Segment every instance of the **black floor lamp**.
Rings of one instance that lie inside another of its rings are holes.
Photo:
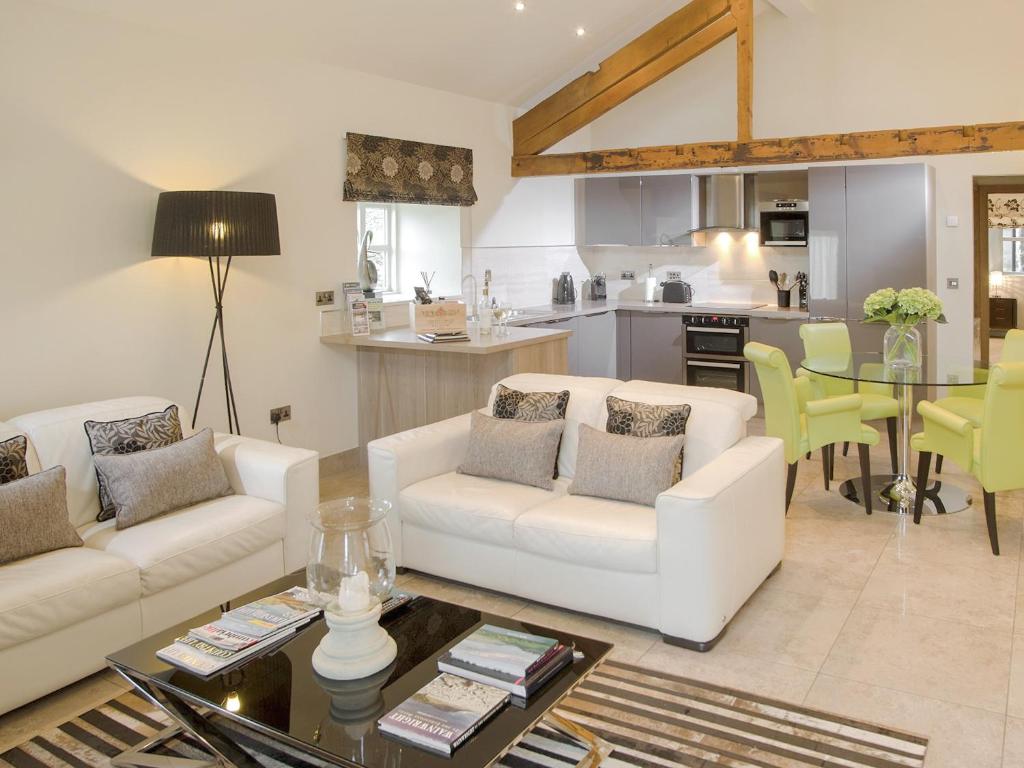
[[[224,329],[223,298],[233,256],[280,255],[280,247],[275,195],[271,194],[233,191],[179,191],[161,193],[158,200],[151,255],[155,257],[178,256],[207,258],[215,303],[215,313],[201,375],[192,421],[194,429],[215,337],[219,334],[229,432],[241,435],[230,372]]]

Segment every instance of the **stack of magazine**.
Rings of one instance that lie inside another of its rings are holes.
[[[572,649],[553,639],[490,625],[485,625],[460,642],[438,659],[438,669],[504,690],[521,699],[526,699],[572,660]]]
[[[508,702],[517,698],[522,702],[550,679],[553,675],[572,661],[572,649],[552,639],[489,625],[485,625],[454,646],[438,660],[440,675],[378,721],[380,731],[437,753],[449,755]]]
[[[431,332],[418,334],[418,339],[431,343],[441,343],[465,341],[469,341],[469,337],[465,331],[451,331],[447,332]]]
[[[291,636],[297,628],[320,614],[320,608],[310,603],[306,589],[296,587],[284,592],[252,602],[224,613],[220,619],[200,627],[190,629],[187,634],[177,638],[174,643],[157,651],[157,657],[188,671],[203,676],[209,676],[232,667]]]

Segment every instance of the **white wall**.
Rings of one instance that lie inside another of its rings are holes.
[[[967,13],[963,4],[930,0],[818,0],[815,13],[799,18],[786,18],[770,7],[755,20],[754,136],[771,137],[1024,119],[1024,91],[1006,74],[1019,70],[1019,34],[1024,25],[1024,3],[1001,0],[975,0]],[[735,138],[735,45],[729,40],[639,94],[589,125],[589,149],[601,149]],[[951,322],[938,330],[939,349],[969,360],[973,345],[973,286],[972,177],[976,175],[1010,175],[1024,173],[1024,152],[904,159],[928,162],[936,169],[936,263],[931,270]],[[947,276],[960,278],[960,288],[954,292],[945,288]],[[946,215],[959,216],[959,228],[945,227]]]
[[[472,147],[475,154],[475,181],[480,200],[471,213],[481,231],[515,186],[509,175],[511,109],[507,107],[307,62],[255,57],[36,2],[3,0],[0,11],[0,299],[6,323],[0,377],[0,418],[47,407],[135,393],[160,394],[192,404],[213,311],[206,263],[197,260],[148,258],[157,193],[167,189],[240,189],[277,194],[283,255],[236,260],[226,294],[227,334],[242,426],[247,435],[271,437],[268,412],[272,406],[292,404],[294,418],[281,428],[283,441],[331,453],[357,445],[355,356],[351,351],[321,345],[313,293],[355,278],[355,204],[341,202],[344,133],[348,130]],[[219,373],[212,364],[199,421],[221,429],[226,425]]]

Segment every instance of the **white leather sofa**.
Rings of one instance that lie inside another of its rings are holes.
[[[114,520],[96,523],[99,506],[91,449],[82,424],[87,420],[109,421],[165,410],[172,402],[154,397],[132,397],[32,413],[0,424],[0,441],[20,433],[29,437],[29,472],[63,464],[67,472],[69,517],[86,543],[83,547],[58,550],[0,566],[0,714],[103,668],[105,655],[305,565],[310,532],[307,514],[318,502],[318,457],[315,452],[233,435],[216,435],[216,449],[237,494],[198,504],[121,531],[114,529]],[[186,412],[179,406],[180,421],[186,425]]]
[[[667,641],[702,651],[712,648],[733,615],[780,563],[784,552],[785,468],[782,442],[776,438],[746,436],[747,422],[757,410],[754,397],[729,391],[636,381],[520,373],[502,382],[517,391],[571,391],[565,428],[558,458],[559,477],[552,491],[455,473],[468,446],[469,414],[373,441],[369,446],[370,493],[394,504],[389,522],[400,566],[550,604],[660,630]],[[579,423],[605,429],[607,395],[659,405],[690,403],[682,481],[658,496],[654,507],[566,494],[575,469]]]

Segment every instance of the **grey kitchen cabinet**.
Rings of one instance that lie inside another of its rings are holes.
[[[632,379],[630,360],[630,342],[631,312],[618,309],[615,313],[616,325],[616,378],[626,381]]]
[[[641,180],[639,176],[629,177],[595,178],[577,179],[575,183],[576,205],[576,245],[641,245]]]
[[[615,312],[610,310],[599,314],[578,317],[578,375],[615,378],[617,370],[617,325]]]
[[[572,332],[567,341],[568,373],[572,375],[580,375],[579,370],[580,357],[579,348],[579,322],[581,318],[577,317],[555,319],[528,324],[527,327],[549,330],[567,330]]]
[[[630,331],[630,365],[629,378],[677,384],[683,384],[683,329],[680,313],[632,312],[629,319]]]
[[[690,245],[692,239],[687,233],[695,227],[692,207],[693,199],[692,184],[693,176],[689,174],[650,175],[642,178],[641,197],[641,237],[642,245]]]
[[[758,342],[782,349],[787,356],[791,369],[796,370],[804,356],[802,340],[799,335],[799,329],[802,323],[798,321],[757,317],[750,317],[749,340]],[[762,394],[755,367],[749,363],[749,373],[750,393],[762,402]]]

